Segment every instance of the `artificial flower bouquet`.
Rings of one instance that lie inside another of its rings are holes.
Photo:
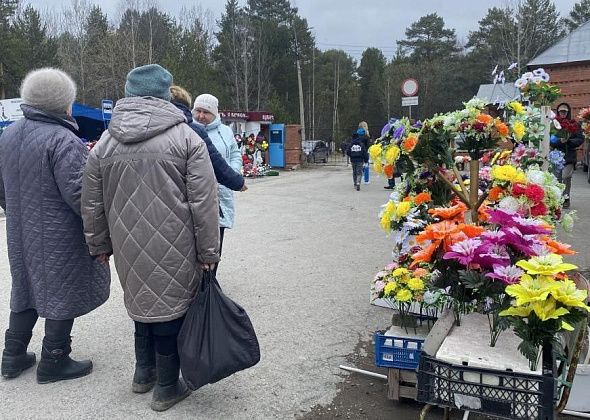
[[[533,71],[524,73],[515,83],[515,86],[520,89],[524,99],[536,106],[550,106],[560,95],[560,88],[555,85],[549,84],[550,78],[549,74],[542,68],[539,68]]]
[[[581,122],[581,124],[582,132],[586,141],[590,141],[590,107],[586,107],[588,108],[583,108],[578,114],[578,118]]]

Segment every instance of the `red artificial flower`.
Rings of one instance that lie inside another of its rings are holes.
[[[526,186],[523,184],[519,183],[515,183],[512,188],[512,194],[516,196],[519,196],[525,194],[526,190]]]
[[[534,217],[547,215],[548,211],[548,210],[544,203],[540,202],[531,207],[530,211],[532,216],[534,216]]]
[[[536,184],[529,184],[526,188],[524,193],[528,199],[534,202],[535,203],[539,203],[543,201],[544,197],[544,189],[540,186]]]

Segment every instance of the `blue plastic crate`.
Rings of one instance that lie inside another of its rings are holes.
[[[422,349],[424,343],[424,339],[413,338],[393,336],[386,336],[381,330],[374,333],[375,349],[375,364],[379,367],[403,369],[404,370],[416,370],[418,366]]]

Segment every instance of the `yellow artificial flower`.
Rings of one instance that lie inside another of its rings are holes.
[[[381,228],[387,232],[390,232],[391,228],[391,214],[386,212],[383,212],[383,213],[380,220],[380,224]]]
[[[528,183],[526,175],[522,170],[518,169],[516,174],[514,178],[511,182],[513,183],[511,184],[518,183],[522,184],[526,184]]]
[[[375,161],[379,159],[382,153],[382,146],[379,142],[375,144],[371,145],[368,150],[368,152],[372,160]]]
[[[564,306],[581,308],[589,312],[590,312],[590,308],[585,304],[588,294],[587,290],[582,290],[578,289],[573,281],[568,279],[566,280],[556,282],[556,286],[551,293],[553,298]]]
[[[501,181],[511,181],[516,177],[518,173],[518,169],[510,164],[504,165],[497,165],[492,167],[492,175],[493,179]]]
[[[412,293],[410,290],[406,289],[402,289],[397,292],[395,296],[395,299],[400,302],[407,302],[411,300],[412,298]]]
[[[392,276],[394,277],[398,277],[409,274],[409,270],[405,268],[401,267],[396,269],[392,272]]]
[[[380,174],[383,173],[383,168],[382,164],[380,160],[373,162],[373,169],[375,172]]]
[[[565,308],[561,307],[557,308],[556,302],[554,298],[550,298],[543,301],[538,301],[531,304],[533,310],[537,316],[541,321],[545,321],[551,319],[557,319],[561,316],[569,314],[569,311]]]
[[[413,291],[422,291],[424,288],[424,283],[421,279],[413,277],[408,280],[407,284],[408,288],[412,290]]]
[[[529,305],[525,306],[512,307],[502,311],[498,314],[501,316],[507,316],[526,317],[532,312],[532,308]]]
[[[384,295],[387,296],[391,296],[395,291],[397,287],[397,283],[395,282],[389,282],[385,285],[384,290]]]
[[[559,273],[579,268],[575,265],[567,263],[563,263],[562,255],[552,254],[545,255],[533,257],[527,261],[523,260],[516,262],[517,266],[524,269],[530,275],[538,274],[546,276],[553,276]]]
[[[396,218],[399,219],[399,218],[407,216],[411,209],[411,202],[407,201],[401,201],[403,202],[399,203],[396,209]]]
[[[385,161],[389,164],[393,165],[397,160],[400,154],[400,150],[398,146],[394,145],[393,145],[389,147],[388,147],[385,152]]]
[[[520,283],[507,286],[505,290],[509,296],[516,298],[516,306],[522,306],[528,303],[546,300],[552,290],[555,286],[555,282],[546,280],[546,278],[542,277],[533,278],[529,275],[525,274],[521,277]]]
[[[516,121],[513,125],[512,127],[514,135],[515,140],[519,142],[521,141],[525,134],[525,127],[522,121]]]
[[[524,114],[525,112],[525,108],[520,102],[516,101],[513,101],[508,104],[508,107],[513,110],[516,114]]]

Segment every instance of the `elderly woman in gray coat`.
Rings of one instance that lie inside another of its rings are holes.
[[[40,362],[36,370],[39,384],[80,377],[92,372],[91,361],[76,362],[70,358],[70,333],[75,319],[95,309],[108,299],[110,288],[110,274],[107,255],[101,254],[92,258],[84,239],[80,207],[82,176],[88,153],[76,134],[78,128],[70,113],[76,94],[76,86],[70,77],[59,69],[45,68],[28,73],[21,86],[23,118],[7,128],[0,139],[0,204],[5,211],[9,260],[12,279],[9,326],[5,336],[5,347],[2,355],[1,374],[6,378],[13,378],[35,364],[35,354],[26,352],[37,317],[45,318],[45,329]]]
[[[82,211],[87,242],[93,256],[113,252],[115,264],[124,293],[124,302],[129,315],[135,322],[135,341],[136,367],[132,385],[133,392],[143,393],[153,389],[152,410],[164,411],[188,396],[189,391],[183,380],[179,379],[179,358],[176,339],[184,317],[196,294],[203,270],[211,270],[219,259],[219,245],[217,184],[205,143],[186,123],[185,115],[170,102],[171,73],[156,64],[135,68],[128,74],[125,89],[127,97],[118,101],[114,109],[110,125],[90,154],[84,177],[82,193]]]

